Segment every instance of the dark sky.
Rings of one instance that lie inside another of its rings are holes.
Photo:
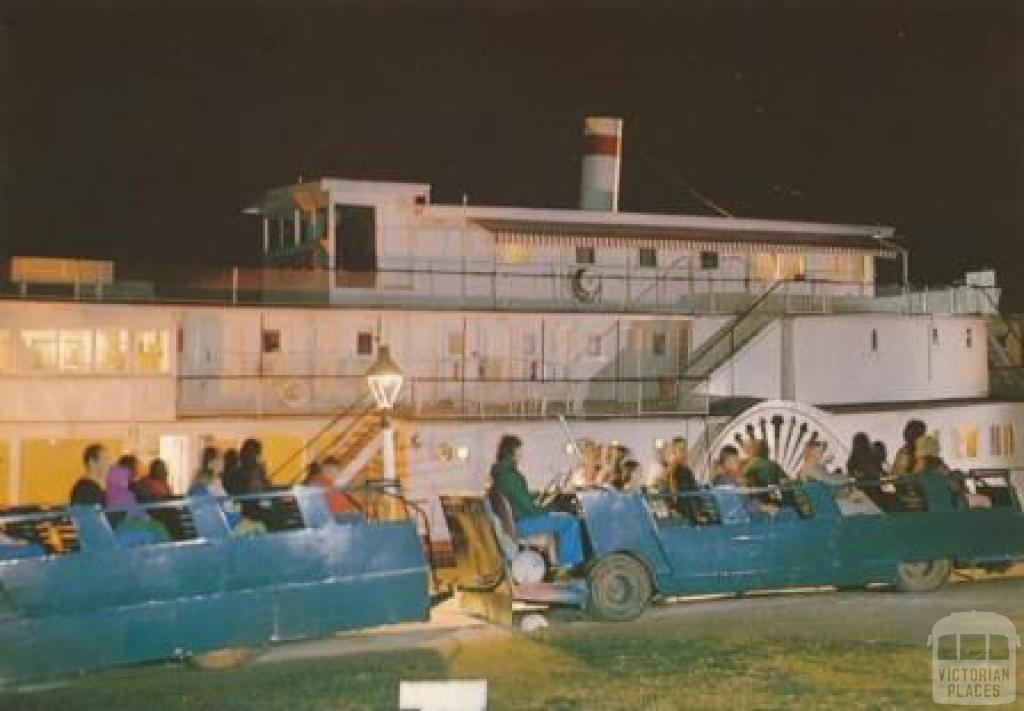
[[[99,256],[134,262],[153,258],[183,262],[253,262],[257,257],[257,225],[238,214],[264,187],[288,183],[298,174],[432,182],[434,202],[455,201],[466,191],[472,203],[572,206],[576,200],[582,117],[591,112],[625,116],[622,209],[706,213],[679,185],[690,183],[738,215],[893,224],[913,248],[914,279],[936,282],[954,278],[968,268],[996,266],[1021,309],[1024,297],[1024,1],[765,2],[445,2],[207,1],[101,0],[1,2],[0,77],[2,84],[0,253]]]

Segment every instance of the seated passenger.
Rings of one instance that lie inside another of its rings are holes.
[[[765,440],[749,439],[744,448],[744,453],[748,456],[744,466],[744,473],[748,486],[760,488],[779,485],[787,476],[780,466],[769,458],[768,444]]]
[[[165,462],[160,458],[154,458],[151,462],[147,475],[138,481],[135,486],[136,495],[141,502],[147,503],[164,501],[173,497],[168,481],[169,475]]]
[[[95,443],[87,446],[83,453],[83,463],[85,470],[81,477],[75,483],[70,491],[69,500],[72,505],[80,505],[103,506],[105,502],[104,490],[102,485],[108,466],[107,450],[103,445]]]
[[[691,520],[695,518],[699,503],[695,497],[686,494],[697,490],[696,478],[688,464],[688,449],[686,439],[679,437],[673,439],[666,461],[665,484],[667,491],[672,498],[672,505],[676,512]]]
[[[340,462],[336,457],[328,456],[321,465],[316,462],[311,463],[303,485],[322,489],[325,493],[328,508],[334,516],[358,511],[348,496],[336,487],[337,480],[343,471]]]
[[[915,446],[918,439],[926,435],[927,429],[924,421],[913,419],[906,423],[903,432],[904,444],[897,452],[893,462],[891,473],[894,476],[901,476],[911,473],[914,467],[915,453]]]
[[[846,471],[847,475],[861,482],[876,482],[883,476],[882,464],[879,460],[877,451],[866,433],[858,432],[853,438],[851,445],[851,453],[847,460]]]
[[[742,462],[739,451],[734,445],[723,446],[715,463],[714,474],[712,478],[712,486],[740,486],[744,484]]]
[[[492,481],[508,502],[520,537],[552,532],[556,536],[558,561],[553,561],[566,570],[572,568],[584,561],[579,522],[572,515],[562,512],[546,512],[535,503],[529,491],[525,477],[520,473],[518,466],[521,456],[522,442],[517,436],[505,435],[500,441],[495,462],[490,473]]]
[[[620,473],[611,483],[612,487],[620,491],[628,491],[633,489],[637,484],[639,464],[636,460],[629,459],[624,461],[621,467]]]
[[[916,439],[914,451],[914,460],[911,473],[917,474],[934,472],[948,474],[951,470],[941,457],[939,442],[932,436],[923,436]]]
[[[220,477],[223,466],[223,459],[216,447],[207,446],[202,450],[200,467],[195,474],[188,491],[188,496],[208,495],[218,499],[223,498],[227,495]]]
[[[882,512],[878,505],[865,493],[853,485],[853,479],[836,472],[830,472],[825,465],[823,443],[816,441],[811,441],[805,447],[803,457],[803,463],[798,476],[805,481],[815,481],[834,486],[844,487],[835,493],[835,501],[842,515],[878,514]]]
[[[600,459],[601,453],[600,448],[592,439],[584,439],[579,443],[580,461],[578,465],[573,471],[570,478],[570,484],[575,488],[588,488],[598,485],[600,469]]]
[[[145,510],[140,506],[132,489],[134,455],[125,455],[109,472],[107,478],[107,507],[124,514],[123,518],[115,527],[115,534],[121,544],[130,546],[170,541],[170,537],[165,527],[160,523],[151,519]]]

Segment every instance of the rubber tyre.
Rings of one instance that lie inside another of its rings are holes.
[[[638,618],[650,601],[653,591],[651,580],[647,570],[642,563],[628,555],[617,553],[607,556],[596,563],[588,575],[589,594],[587,604],[588,614],[595,619],[603,621],[622,622]]]
[[[927,592],[937,590],[943,587],[949,580],[952,568],[950,561],[946,559],[937,559],[923,563],[906,563],[898,565],[896,571],[897,587],[904,592]]]
[[[192,665],[201,669],[208,670],[231,669],[244,663],[255,655],[256,649],[248,647],[228,647],[194,655],[189,660]]]

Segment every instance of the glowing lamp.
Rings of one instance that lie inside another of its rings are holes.
[[[387,411],[392,409],[396,401],[404,380],[403,373],[391,358],[388,346],[380,344],[376,361],[367,372],[366,376],[369,387],[378,407],[383,410]]]

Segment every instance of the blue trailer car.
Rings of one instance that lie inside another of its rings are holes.
[[[511,602],[566,603],[585,607],[600,620],[626,620],[638,616],[650,601],[659,597],[826,585],[854,587],[883,582],[908,591],[927,591],[945,584],[954,566],[1004,566],[1024,558],[1024,512],[1004,472],[974,477],[927,474],[886,482],[871,496],[882,505],[846,507],[850,495],[868,498],[852,485],[796,484],[761,491],[721,487],[695,491],[682,499],[594,488],[558,497],[564,510],[574,513],[580,521],[588,553],[586,566],[575,579],[530,578],[531,567],[518,565],[523,557],[537,557],[533,545],[547,546],[547,541],[508,541],[506,520],[492,503],[495,497],[444,497],[443,504],[459,565],[459,586],[465,606],[494,619],[511,621]],[[988,505],[984,508],[970,508],[964,486],[981,493]],[[755,498],[769,501],[769,506],[750,506]]]
[[[359,514],[331,517],[321,491],[300,488],[266,495],[248,503],[266,508],[271,525],[265,534],[233,537],[223,503],[208,497],[186,499],[150,507],[150,516],[165,522],[176,540],[146,544],[118,533],[118,513],[91,507],[72,507],[44,513],[0,518],[0,524],[7,532],[24,533],[35,543],[0,548],[0,683],[45,678],[77,671],[167,658],[197,656],[226,648],[250,648],[277,641],[327,635],[336,631],[428,618],[429,611],[428,566],[413,520],[376,521]]]

